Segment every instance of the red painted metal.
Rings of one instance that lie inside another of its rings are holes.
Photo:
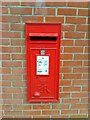
[[[54,37],[58,37],[58,33],[29,33],[29,36],[41,36]]]
[[[26,52],[27,66],[27,70],[28,88],[28,101],[31,102],[57,102],[58,100],[59,79],[60,58],[60,48],[61,30],[61,23],[26,23]],[[46,63],[46,68],[45,65],[45,61]]]

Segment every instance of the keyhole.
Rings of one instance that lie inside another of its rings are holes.
[[[36,80],[38,78],[36,75]]]

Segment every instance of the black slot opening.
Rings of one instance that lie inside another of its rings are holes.
[[[30,40],[34,40],[32,41],[36,40],[41,41],[42,40],[46,41],[44,40],[50,41],[48,40],[52,41],[56,41],[57,39],[57,37],[51,36],[30,36]]]

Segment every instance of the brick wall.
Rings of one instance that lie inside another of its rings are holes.
[[[43,5],[37,4],[33,2],[2,2],[2,33],[1,33],[3,37],[2,42],[2,73],[3,71],[2,78],[2,88],[3,86],[2,93],[2,104],[3,102],[2,109],[2,117],[5,118],[87,118],[88,116],[88,2],[56,2],[47,2]],[[59,102],[57,103],[28,103],[27,98],[27,89],[26,68],[26,64],[25,37],[25,23],[26,21],[37,22],[61,22],[62,24],[62,28],[61,51],[61,59],[60,74],[59,97]],[[34,5],[36,4],[37,6]]]

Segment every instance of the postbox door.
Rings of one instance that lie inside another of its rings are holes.
[[[41,55],[40,51],[42,50],[38,49],[34,49],[34,48],[32,49],[31,47],[30,51],[29,60],[30,58],[29,64],[30,62],[29,71],[30,74],[29,79],[29,87],[28,87],[30,92],[29,92],[30,94],[28,96],[30,99],[32,101],[36,99],[36,100],[47,99],[45,100],[49,99],[53,99],[52,100],[56,98],[57,96],[57,88],[56,86],[58,81],[56,73],[57,60],[56,57],[57,59],[56,49],[45,49],[45,54],[43,55]]]

